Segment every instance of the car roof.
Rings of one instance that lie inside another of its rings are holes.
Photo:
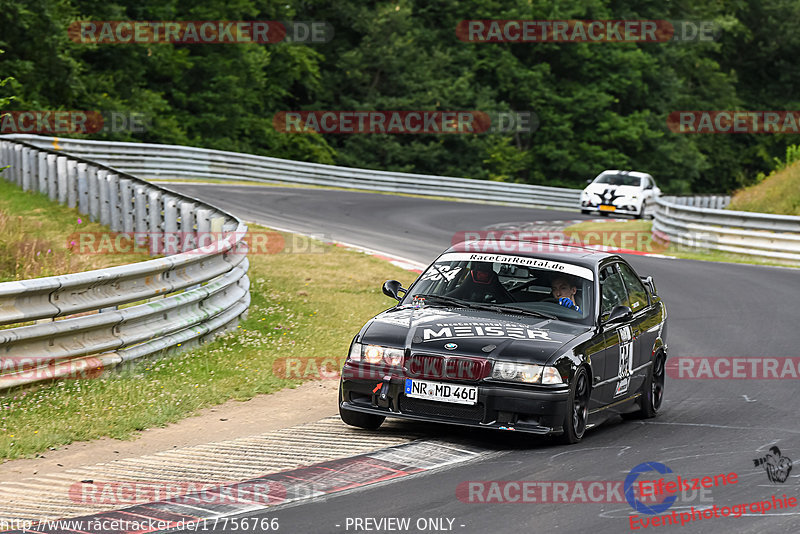
[[[609,173],[613,173],[632,176],[641,178],[648,177],[652,178],[651,174],[636,171],[616,170],[603,170],[598,176]]]
[[[488,239],[462,241],[448,248],[444,253],[456,252],[467,253],[508,255],[526,257],[566,263],[582,266],[592,269],[608,258],[623,259],[616,254],[575,245],[568,245],[556,242],[505,239],[499,240]],[[509,245],[512,241],[521,244],[516,250],[509,250]],[[526,250],[526,244],[533,245],[532,250]]]

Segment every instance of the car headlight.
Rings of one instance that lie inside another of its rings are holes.
[[[555,384],[563,383],[560,375],[557,369],[553,367],[531,364],[498,361],[494,364],[491,377],[495,379],[528,383]]]
[[[365,345],[358,343],[354,343],[351,349],[349,357],[350,361],[363,361],[372,364],[377,364],[384,362],[391,366],[401,366],[403,362],[404,351],[401,349],[384,347],[375,345]]]

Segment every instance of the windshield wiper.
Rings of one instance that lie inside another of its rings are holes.
[[[509,306],[493,304],[469,303],[471,308],[485,310],[493,311],[514,313],[522,315],[528,315],[555,320],[559,320],[557,316],[538,311],[530,310]]]

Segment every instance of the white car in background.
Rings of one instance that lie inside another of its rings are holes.
[[[633,215],[640,219],[644,217],[646,206],[654,204],[654,199],[661,194],[651,175],[635,171],[605,170],[594,179],[583,191],[581,195],[581,210],[582,214],[597,213],[606,216],[610,213]]]

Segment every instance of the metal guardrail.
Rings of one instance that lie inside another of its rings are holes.
[[[678,205],[712,209],[725,209],[731,202],[731,195],[696,195],[694,196],[670,197],[670,201]]]
[[[1,176],[29,191],[39,191],[124,235],[136,240],[144,236],[153,254],[162,251],[171,238],[182,247],[172,255],[138,263],[80,273],[0,283],[0,326],[36,321],[36,324],[0,329],[0,389],[57,378],[92,373],[146,356],[154,356],[168,350],[190,348],[235,325],[246,312],[250,302],[246,235],[247,227],[235,217],[201,201],[160,187],[103,164],[6,137],[0,139],[0,167],[10,165]]]
[[[580,190],[567,188],[551,187],[419,174],[399,173],[310,163],[232,152],[172,145],[129,143],[46,137],[22,134],[15,134],[4,137],[26,141],[33,144],[85,157],[122,171],[148,179],[208,179],[239,180],[341,187],[384,192],[396,192],[470,200],[479,200],[551,207],[577,208],[580,201]]]
[[[800,217],[695,207],[677,197],[662,197],[657,200],[657,209],[652,229],[654,236],[662,240],[696,249],[715,250],[769,259],[781,260],[792,263],[800,263]]]

